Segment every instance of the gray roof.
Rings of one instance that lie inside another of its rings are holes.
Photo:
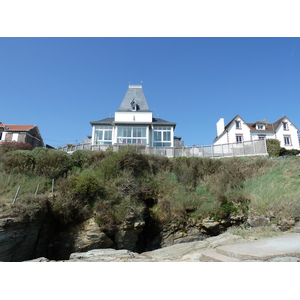
[[[108,118],[96,121],[91,121],[90,124],[93,125],[112,125],[112,124],[114,121],[114,117],[109,117],[111,118]]]
[[[136,111],[144,112],[146,111],[151,112],[148,106],[142,87],[142,85],[129,85],[128,89],[118,110],[116,111],[120,112],[124,112],[133,111],[132,103],[133,99],[137,105],[136,107]]]

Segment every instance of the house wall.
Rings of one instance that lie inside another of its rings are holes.
[[[139,122],[148,122],[148,123],[152,122],[152,112],[136,112],[132,111],[134,112],[115,112],[115,122],[132,122],[130,123]]]
[[[220,137],[214,144],[216,145],[220,144],[235,143],[237,142],[236,137],[236,135],[242,135],[242,141],[250,141],[251,139],[251,133],[249,127],[244,122],[241,118],[237,117],[233,121],[229,126],[227,129],[227,134],[226,132],[222,135]],[[235,121],[240,121],[240,128],[236,128],[236,124]]]
[[[260,131],[262,132],[256,131],[258,132],[252,132],[252,140],[256,140],[260,138],[259,137],[260,135],[264,135],[266,139],[275,139],[275,134],[273,131],[272,133],[270,132]]]
[[[288,124],[288,130],[284,130],[283,124],[281,124],[278,128],[276,132],[276,137],[280,142],[280,146],[285,148],[288,149],[296,149],[300,150],[299,144],[298,133],[296,128],[287,118],[282,121],[289,123]],[[285,145],[284,138],[285,135],[290,136],[291,141],[291,145]]]

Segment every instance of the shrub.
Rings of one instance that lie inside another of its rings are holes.
[[[67,174],[67,172],[71,169],[72,165],[71,158],[68,153],[51,149],[37,148],[32,151],[35,159],[35,174],[37,175],[46,176],[54,179],[62,176]]]
[[[79,150],[76,151],[71,154],[71,160],[73,168],[74,167],[85,168],[91,165],[96,164],[97,164],[102,161],[105,157],[105,152],[101,151],[80,150]]]
[[[5,172],[9,173],[9,172],[26,174],[30,174],[33,172],[35,165],[35,160],[33,156],[31,151],[22,150],[18,150],[16,151],[12,151],[3,156],[2,160],[3,164],[3,168]]]
[[[12,213],[16,215],[22,219],[26,221],[32,221],[36,219],[40,216],[43,216],[48,210],[48,201],[47,196],[43,195],[33,196],[35,195],[26,194],[28,195],[24,195],[18,199],[16,203],[11,205]]]
[[[282,156],[295,156],[299,154],[300,152],[300,150],[294,149],[292,149],[280,148],[280,152],[279,155]]]
[[[0,145],[0,152],[4,153],[17,150],[32,150],[32,145],[28,143],[20,142],[2,142]]]
[[[266,141],[267,147],[267,151],[270,157],[275,157],[279,156],[280,152],[280,144],[279,140],[275,139],[267,139]]]

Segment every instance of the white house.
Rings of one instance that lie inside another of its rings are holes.
[[[174,147],[174,139],[178,141],[178,138],[174,137],[174,131],[176,123],[166,121],[159,118],[153,118],[153,113],[149,108],[141,85],[129,85],[128,89],[119,108],[115,113],[114,117],[104,119],[90,122],[92,126],[92,145],[141,145],[155,147]]]
[[[300,150],[299,141],[299,137],[298,135],[299,131],[297,127],[285,116],[273,123],[269,123],[265,120],[261,121],[263,122],[258,121],[254,123],[247,123],[237,114],[225,127],[224,118],[220,118],[216,125],[217,127],[217,136],[214,140],[214,145],[224,144],[231,143],[239,143],[244,141],[248,141],[260,139],[276,139],[280,141],[280,146],[289,149],[296,149]]]

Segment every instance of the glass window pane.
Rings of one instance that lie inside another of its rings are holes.
[[[167,131],[165,132],[163,132],[163,140],[166,141],[170,141],[171,139],[171,133]]]

